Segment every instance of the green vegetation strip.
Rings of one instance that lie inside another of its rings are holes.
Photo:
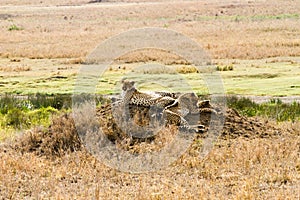
[[[269,119],[273,119],[277,121],[278,122],[286,121],[290,121],[294,122],[300,120],[300,103],[299,103],[295,101],[294,102],[290,104],[284,103],[279,99],[272,99],[268,102],[266,103],[258,104],[247,98],[241,97],[243,98],[239,98],[232,96],[234,97],[231,97],[227,98],[227,103],[228,107],[233,108],[235,108],[241,114],[249,117],[258,116],[265,117]]]
[[[36,95],[21,96],[5,95],[0,98],[0,130],[15,129],[15,130],[22,129],[28,129],[35,126],[48,126],[51,121],[51,116],[58,113],[70,111],[72,106],[72,95],[52,95],[52,96],[40,94],[34,94]],[[279,122],[284,121],[293,121],[300,120],[300,103],[294,102],[290,104],[284,103],[278,99],[272,99],[266,103],[258,104],[247,98],[239,98],[232,96],[227,98],[227,104],[229,108],[234,108],[241,114],[249,117],[260,116],[275,120]],[[106,101],[102,96],[96,96],[95,100],[97,105],[98,105]]]

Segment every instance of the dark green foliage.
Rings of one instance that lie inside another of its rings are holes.
[[[50,124],[50,116],[58,112],[57,110],[51,107],[46,107],[48,108],[40,108],[32,111],[22,110],[19,108],[13,108],[8,111],[6,115],[5,114],[2,123],[1,121],[1,126],[4,127],[11,127],[15,129],[25,129],[29,128],[33,126],[43,125],[47,125],[46,126]]]
[[[71,108],[71,96],[64,96],[60,95],[54,96],[40,95],[40,94],[25,96],[15,96],[7,94],[0,97],[0,128],[4,128],[11,127],[15,129],[23,129],[29,128],[36,125],[48,125],[50,122],[50,116],[55,113],[59,110],[63,108]]]
[[[28,117],[25,113],[25,112],[17,108],[13,108],[9,110],[5,116],[4,124],[2,125],[10,126],[14,128],[19,129],[23,128],[28,127],[30,122]]]
[[[38,94],[28,96],[28,100],[33,104],[35,108],[49,107],[50,106],[56,109],[61,110],[62,108],[67,109],[71,108],[72,104],[72,99],[71,95],[62,94],[50,95],[43,94],[37,93]]]
[[[17,26],[17,25],[14,24],[12,25],[7,29],[10,31],[16,31],[23,30],[23,28]]]
[[[8,111],[14,108],[17,108],[24,111],[50,107],[54,108],[58,110],[64,109],[67,110],[72,108],[72,95],[68,94],[58,94],[52,95],[44,94],[36,93],[38,94],[34,94],[25,96],[15,96],[17,95],[6,94],[2,96],[0,94],[0,113],[3,114],[7,114]],[[75,97],[75,101],[77,102],[90,101],[95,101],[96,105],[103,103],[107,101],[107,99],[100,95],[82,94],[80,95],[76,95]]]
[[[9,110],[13,109],[13,108],[17,107],[16,100],[17,99],[11,98],[12,97],[8,95],[4,95],[1,99],[0,97],[0,113],[5,114],[7,114]]]
[[[241,98],[235,97],[237,96],[231,96],[233,97],[229,97],[227,100],[228,107],[233,108],[234,108],[239,111],[242,115],[249,116],[255,116],[256,114],[256,110],[258,106],[259,105],[255,103],[248,98],[243,97]]]
[[[54,95],[34,94],[36,95],[22,96],[3,95],[0,99],[0,128],[11,127],[15,129],[24,129],[40,125],[44,125],[46,126],[50,124],[50,118],[53,114],[57,113],[62,109],[67,110],[72,108],[72,95]],[[249,117],[256,116],[260,116],[281,121],[293,121],[300,120],[300,103],[294,102],[291,104],[287,104],[278,99],[271,99],[270,102],[258,104],[249,99],[244,97],[240,98],[234,96],[226,98],[228,107],[236,109],[241,114]],[[102,96],[97,96],[84,94],[75,96],[76,103],[82,104],[80,103],[87,101],[95,101],[96,105],[98,105],[108,100]]]
[[[243,115],[251,117],[252,116],[261,116],[279,121],[293,121],[300,120],[300,103],[294,102],[290,104],[284,103],[279,99],[271,99],[270,102],[259,104],[255,103],[249,99],[244,97],[240,98],[234,97],[229,97],[227,101],[228,102],[228,106],[237,110]]]
[[[59,110],[70,110],[72,107],[72,96],[63,94],[50,95],[44,94],[36,94],[25,96],[18,96],[7,94],[0,96],[0,129],[3,128],[25,129],[30,128],[34,126],[42,125],[47,126],[51,123],[50,117],[54,114],[59,112]],[[96,105],[98,105],[108,100],[102,96],[97,96],[89,94],[82,94],[76,96],[76,102],[80,104],[86,101],[95,101]]]

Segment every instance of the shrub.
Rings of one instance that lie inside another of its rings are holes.
[[[17,26],[17,25],[14,24],[12,25],[8,28],[8,31],[14,31],[23,30],[23,28]]]
[[[58,110],[54,108],[49,106],[50,107],[45,108],[41,108],[30,112],[28,112],[28,117],[31,126],[38,125],[42,125],[46,126],[50,125],[50,117],[54,114],[58,113]]]
[[[253,116],[261,116],[266,117],[272,119],[274,119],[279,122],[282,121],[293,121],[293,122],[300,119],[300,103],[294,102],[290,104],[284,103],[279,99],[272,99],[268,102],[266,103],[258,104],[247,98],[242,97],[242,98],[233,97],[229,97],[227,100],[228,106],[237,110],[243,115],[252,117]]]
[[[28,116],[21,110],[17,108],[13,108],[9,110],[5,116],[5,124],[6,126],[10,126],[16,129],[19,129],[27,127],[31,124],[30,123]]]
[[[183,67],[178,67],[176,70],[177,72],[183,74],[194,73],[198,73],[198,71],[196,67],[190,66],[181,66]]]
[[[37,93],[37,94],[28,96],[28,100],[33,104],[35,108],[49,107],[50,106],[54,108],[59,110],[63,108],[67,109],[72,107],[72,100],[71,95],[63,94],[50,95]]]
[[[0,98],[0,113],[5,114],[7,114],[8,111],[15,107],[16,107],[16,103],[15,99],[11,97],[12,96],[6,94],[5,96],[4,94],[4,96]]]
[[[73,152],[81,149],[82,147],[80,138],[78,136],[73,118],[70,114],[63,114],[63,115],[53,118],[52,122],[50,126],[44,129],[36,128],[26,132],[20,139],[16,144],[15,148],[20,150],[23,152],[34,152],[38,155],[43,155],[49,157],[53,157],[63,155],[68,152]]]
[[[216,70],[219,71],[233,71],[233,69],[234,69],[232,64],[228,65],[220,66],[222,65],[217,65]]]
[[[45,108],[41,108],[34,110],[26,110],[19,108],[16,107],[11,109],[5,114],[0,118],[1,122],[1,127],[5,128],[6,126],[16,129],[25,129],[30,128],[33,126],[41,125],[44,126],[48,126],[50,123],[50,117],[54,114],[58,113],[58,110],[54,108],[50,107]]]

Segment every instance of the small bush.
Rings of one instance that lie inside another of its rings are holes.
[[[29,126],[30,122],[28,116],[21,110],[17,108],[13,108],[8,111],[8,112],[5,116],[5,120],[4,124],[7,126],[14,127],[12,128],[19,129],[24,128]]]
[[[178,67],[176,70],[177,72],[183,74],[194,73],[198,73],[198,71],[196,67],[190,66],[181,66],[183,67]]]
[[[232,64],[230,65],[224,65],[226,66],[217,65],[216,70],[219,71],[233,71],[233,69],[234,69]]]
[[[58,113],[58,110],[55,109],[51,107],[37,109],[32,111],[24,110],[21,109],[16,107],[9,110],[6,115],[2,115],[4,116],[2,119],[1,126],[5,127],[9,126],[15,129],[25,129],[30,128],[33,126],[41,126],[39,125],[48,126],[50,123],[50,117],[54,114]]]
[[[82,148],[81,141],[77,134],[75,124],[73,119],[70,114],[64,114],[60,116],[53,118],[51,125],[45,129],[36,128],[29,131],[25,133],[15,147],[23,152],[34,152],[39,155],[43,155],[49,157],[58,156],[66,154],[67,152],[71,152],[79,150]]]
[[[14,24],[12,25],[8,28],[8,31],[14,31],[23,30],[23,28],[17,26],[17,25]]]
[[[247,116],[255,116],[257,114],[256,111],[258,106],[259,105],[255,103],[248,98],[242,97],[243,98],[238,98],[234,96],[235,97],[232,97],[228,98],[227,102],[229,107],[234,108],[239,111],[240,111],[241,114]]]
[[[46,108],[42,108],[32,111],[28,112],[28,118],[30,122],[30,125],[33,126],[42,125],[46,126],[50,125],[50,117],[54,114],[58,113],[58,110],[52,107],[48,107]]]

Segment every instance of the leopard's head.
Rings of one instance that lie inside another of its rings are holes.
[[[198,106],[197,107],[198,98],[196,94],[194,93],[186,93],[179,96],[178,101],[182,107],[188,108],[189,110],[193,110],[197,108]]]
[[[136,88],[135,87],[134,85],[136,83],[133,81],[131,81],[124,79],[121,81],[122,85],[122,91],[128,91]]]

